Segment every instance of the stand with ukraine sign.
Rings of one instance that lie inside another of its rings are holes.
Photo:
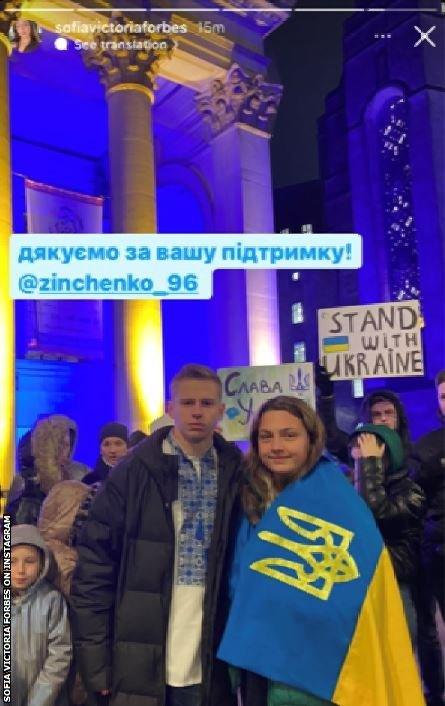
[[[423,324],[418,300],[403,301],[322,309],[318,310],[319,350],[320,360],[331,375],[333,380],[350,380],[362,378],[420,376],[424,375],[421,331]]]

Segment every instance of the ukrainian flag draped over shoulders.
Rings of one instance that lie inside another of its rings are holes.
[[[341,706],[424,706],[424,701],[397,584],[390,559],[371,512],[334,463],[322,459],[306,477],[287,485],[254,528],[244,519],[238,535],[231,576],[232,603],[228,621],[218,653],[219,658],[233,665],[262,675],[273,681],[286,684]]]

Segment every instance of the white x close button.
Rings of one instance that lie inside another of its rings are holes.
[[[415,30],[420,34],[420,38],[418,39],[414,45],[414,47],[418,47],[421,43],[425,41],[431,45],[431,46],[436,47],[436,45],[433,41],[429,35],[436,29],[436,25],[429,28],[426,32],[417,26],[414,26]]]

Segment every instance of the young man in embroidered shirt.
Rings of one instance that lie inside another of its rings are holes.
[[[185,365],[172,380],[169,413],[174,420],[174,426],[160,429],[138,445],[112,472],[95,500],[79,546],[79,561],[72,587],[72,624],[79,666],[87,687],[99,704],[105,700],[112,706],[128,703],[147,706],[233,706],[227,667],[215,658],[215,650],[224,628],[227,604],[223,579],[230,531],[235,525],[236,503],[241,464],[241,452],[214,431],[223,414],[221,382],[213,371],[201,365]]]

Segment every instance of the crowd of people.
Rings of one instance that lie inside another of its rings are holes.
[[[12,521],[13,661],[12,706],[330,706],[417,706],[425,703],[420,679],[428,706],[444,706],[443,656],[436,621],[437,609],[445,619],[444,586],[445,369],[435,377],[440,420],[437,428],[412,444],[406,413],[397,395],[387,390],[374,390],[364,399],[359,422],[350,435],[339,429],[336,422],[334,384],[322,366],[317,368],[318,413],[296,397],[280,396],[263,403],[252,426],[247,457],[218,431],[223,412],[221,384],[215,372],[201,365],[185,365],[172,380],[168,412],[174,422],[147,435],[139,430],[130,435],[126,425],[113,421],[100,429],[97,462],[93,470],[74,459],[77,436],[76,423],[61,414],[40,418],[18,445],[18,471],[11,488],[6,512]]]

